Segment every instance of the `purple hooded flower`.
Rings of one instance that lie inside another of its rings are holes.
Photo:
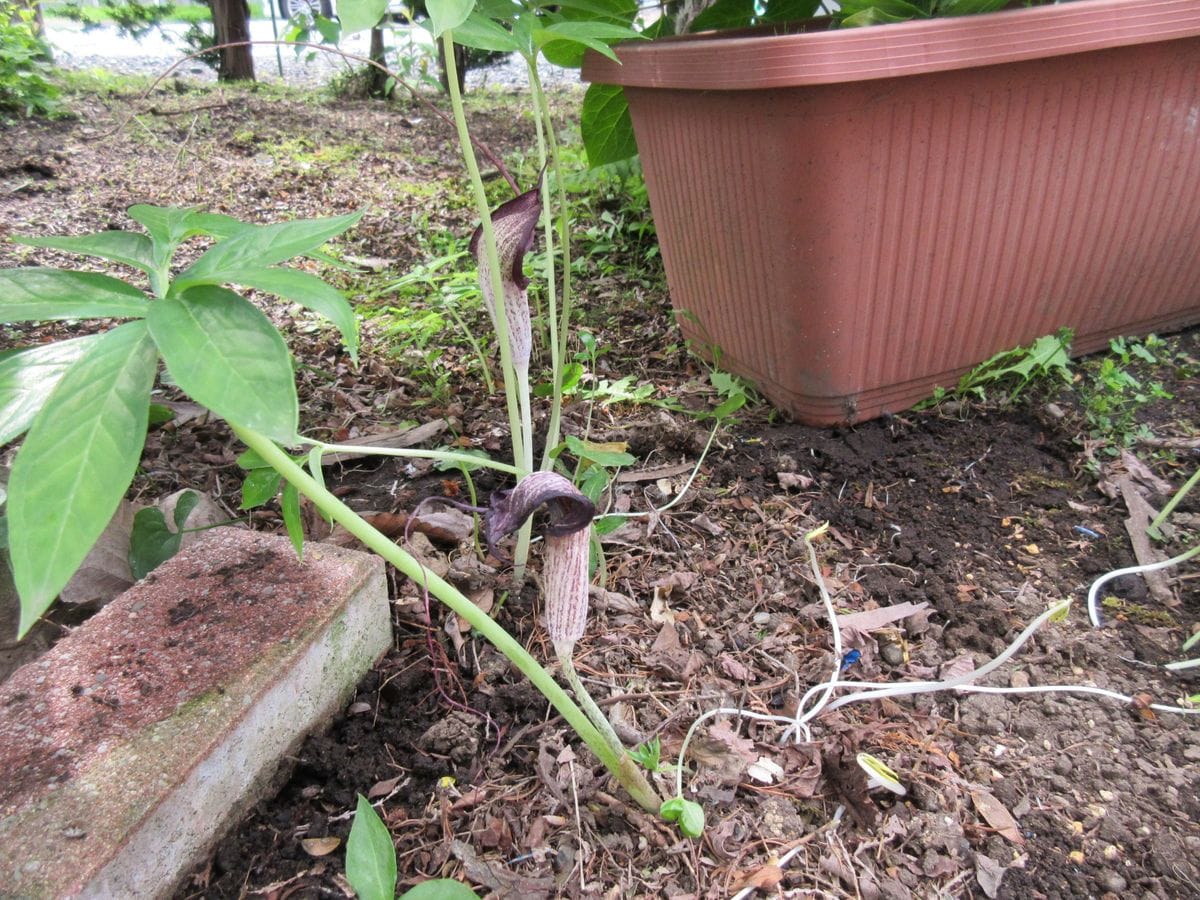
[[[525,253],[532,248],[534,231],[542,210],[540,183],[532,189],[503,204],[491,214],[498,254],[502,271],[503,304],[513,365],[527,370],[531,351],[532,335],[527,293],[528,279],[524,276],[523,266]],[[481,224],[473,234],[468,248],[477,263],[483,296],[492,319],[496,323],[497,309]]]
[[[488,547],[495,555],[497,542],[520,527],[539,507],[547,506],[550,521],[543,530],[546,546],[543,571],[547,630],[558,655],[569,655],[575,643],[584,634],[588,609],[588,569],[591,522],[596,508],[568,479],[554,472],[538,472],[526,476],[512,490],[494,494],[485,518]]]

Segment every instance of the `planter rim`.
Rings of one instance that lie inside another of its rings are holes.
[[[816,32],[723,37],[711,32],[647,42],[626,42],[615,48],[622,65],[588,50],[581,75],[584,81],[631,87],[724,90],[749,90],[851,82],[968,68],[1163,41],[1200,35],[1200,3],[1195,0],[1076,0],[1070,3],[1000,11],[993,13]]]

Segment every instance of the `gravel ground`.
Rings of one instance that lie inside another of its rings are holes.
[[[170,25],[139,40],[119,35],[114,27],[102,26],[84,31],[79,24],[51,18],[47,24],[47,35],[58,65],[69,70],[105,69],[120,74],[159,75],[188,53],[182,40],[185,26]],[[263,44],[254,48],[255,73],[259,81],[313,86],[325,84],[336,73],[345,69],[350,63],[334,54],[317,52],[297,54],[293,48]],[[504,62],[468,72],[468,86],[513,89],[526,87],[525,64],[514,55]],[[400,53],[428,51],[428,36],[418,30],[411,43],[407,34],[398,29],[388,35],[390,58],[394,64]],[[548,86],[564,87],[580,85],[578,71],[550,65],[543,61],[539,68],[544,83]],[[183,77],[210,82],[216,81],[215,71],[198,61],[188,60],[176,72]],[[368,35],[361,33],[348,37],[340,46],[349,53],[367,55]],[[270,20],[252,21],[252,38],[270,42],[274,36]]]

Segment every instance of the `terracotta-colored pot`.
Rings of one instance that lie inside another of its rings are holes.
[[[1066,4],[876,27],[754,37],[697,36],[621,45],[619,66],[593,53],[584,61],[585,80],[625,86],[674,305],[686,336],[728,368],[753,380],[776,405],[802,422],[833,425],[901,411],[994,354],[1067,326],[1075,331],[1074,353],[1091,352],[1115,335],[1167,330],[1200,321],[1200,3],[1195,0],[1083,0]]]

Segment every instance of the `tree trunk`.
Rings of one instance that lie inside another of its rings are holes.
[[[469,63],[469,49],[458,44],[454,44],[454,50],[459,94],[465,94],[465,79]],[[449,94],[448,74],[444,52],[444,43],[439,39],[436,44],[439,67],[439,79],[444,93]]]
[[[384,96],[388,94],[387,86],[388,76],[382,69],[373,66],[369,68],[368,87],[368,95],[373,96]],[[379,25],[371,30],[369,58],[380,65],[385,65],[385,51],[383,29]]]
[[[211,0],[216,44],[224,44],[250,40],[249,17],[249,8],[246,0]],[[251,46],[226,47],[220,51],[220,63],[218,70],[218,81],[255,81],[255,76]]]

